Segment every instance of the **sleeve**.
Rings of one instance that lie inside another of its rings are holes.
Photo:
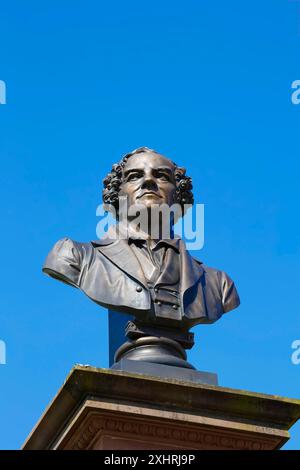
[[[221,271],[220,274],[220,284],[222,300],[222,305],[224,313],[228,312],[236,308],[240,305],[240,299],[236,288],[234,283],[231,279],[225,272]]]
[[[67,238],[63,238],[56,243],[48,255],[42,269],[44,273],[52,277],[75,287],[78,287],[78,283],[81,270],[81,254],[79,248],[75,242]]]

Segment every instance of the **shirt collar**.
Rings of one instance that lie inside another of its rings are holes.
[[[119,222],[118,227],[119,232],[123,237],[127,234],[126,238],[127,238],[129,243],[133,242],[136,244],[140,243],[144,244],[150,238],[148,234],[142,231],[136,231],[129,223],[127,227],[123,224]],[[156,240],[156,242],[153,249],[161,245],[167,245],[171,247],[179,252],[179,248],[180,238],[178,235],[174,234],[174,238]]]

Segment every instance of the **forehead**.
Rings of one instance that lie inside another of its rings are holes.
[[[155,169],[161,167],[168,168],[173,171],[174,169],[174,164],[167,158],[162,155],[150,152],[145,152],[133,155],[129,158],[124,167],[124,171],[128,172],[126,171],[133,169]]]

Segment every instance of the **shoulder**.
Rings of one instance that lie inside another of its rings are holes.
[[[210,276],[218,278],[220,280],[225,277],[227,277],[229,278],[228,274],[222,270],[212,267],[205,265],[207,264],[202,263],[201,265],[204,271]]]
[[[213,267],[209,267],[196,257],[192,256],[193,260],[199,265],[200,265],[203,270],[209,277],[214,278],[219,281],[221,282],[227,280],[231,280],[231,279],[227,273],[219,269]]]
[[[72,258],[76,258],[83,256],[85,252],[93,248],[91,242],[81,242],[75,241],[67,237],[64,237],[56,242],[53,247],[50,253],[57,256],[62,257]]]
[[[60,239],[54,244],[54,245],[51,251],[52,253],[56,253],[58,255],[70,254],[75,250],[77,249],[77,242],[74,241],[69,238],[65,237]]]
[[[78,242],[66,237],[64,237],[56,242],[50,251],[43,266],[43,272],[51,276],[73,285],[77,284],[83,263],[87,256],[93,249],[92,243],[86,243]]]
[[[226,272],[206,265],[200,262],[205,275],[207,285],[208,289],[215,293],[213,295],[219,295],[221,300],[224,313],[237,308],[240,304],[240,299],[234,282],[231,278]],[[200,260],[195,260],[198,262]]]

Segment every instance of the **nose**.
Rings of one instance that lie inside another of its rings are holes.
[[[150,189],[154,190],[158,189],[157,183],[154,177],[150,174],[146,174],[144,177],[142,182],[141,189]]]

